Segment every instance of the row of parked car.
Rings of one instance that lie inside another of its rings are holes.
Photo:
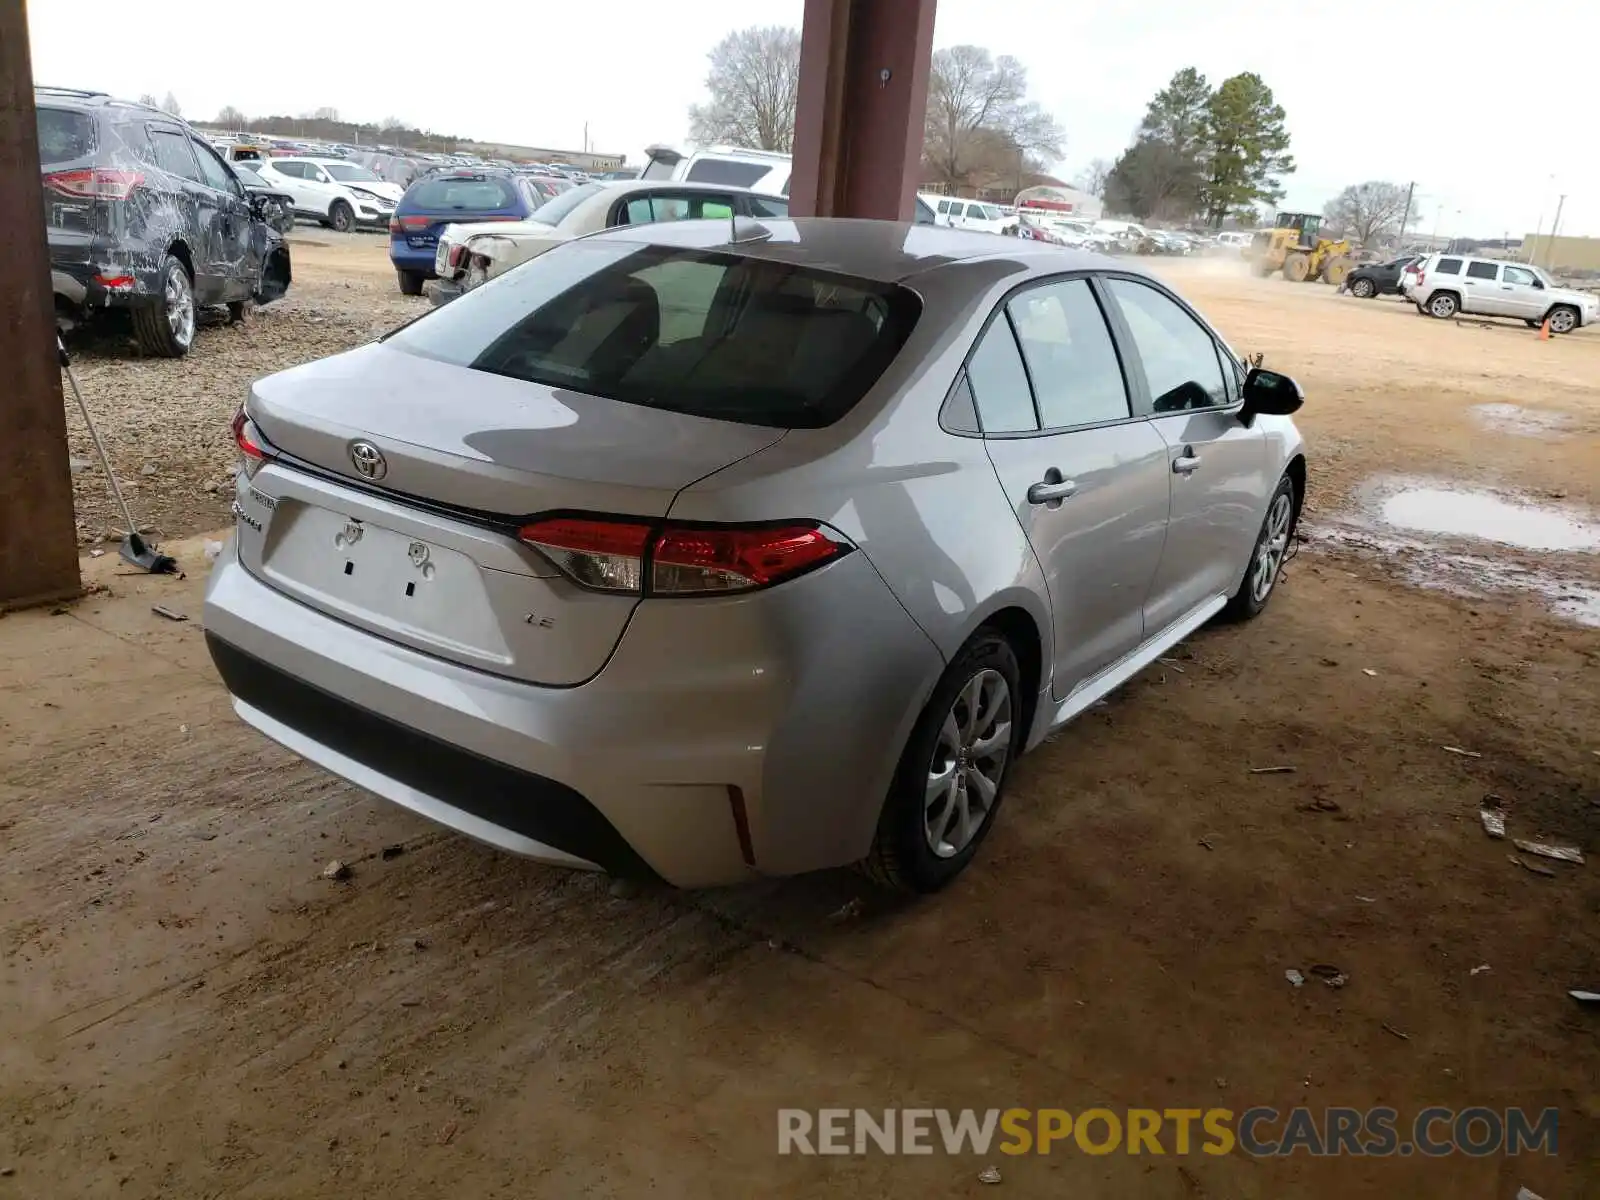
[[[200,308],[225,306],[236,319],[248,303],[267,304],[285,295],[291,283],[291,267],[280,208],[267,186],[251,183],[187,123],[160,110],[93,91],[42,87],[34,90],[45,219],[58,324],[64,328],[114,313],[126,316],[143,352],[168,358],[186,355],[194,341]]]
[[[1357,267],[1347,276],[1343,289],[1360,299],[1373,299],[1382,295],[1402,295],[1422,313],[1438,319],[1451,319],[1459,314],[1520,319],[1531,328],[1548,322],[1551,332],[1565,334],[1600,321],[1600,295],[1560,286],[1542,267],[1522,262],[1443,253],[1410,253],[1382,262]]]

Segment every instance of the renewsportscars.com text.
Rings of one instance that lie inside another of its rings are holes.
[[[778,1154],[869,1155],[989,1154],[992,1148],[1009,1155],[1064,1153],[1156,1155],[1225,1155],[1241,1152],[1254,1156],[1408,1156],[1557,1154],[1557,1110],[1426,1107],[1407,1119],[1393,1108],[1297,1107],[1284,1112],[1264,1105],[1239,1111],[1219,1108],[1091,1108],[1076,1113],[1063,1109],[778,1109]]]

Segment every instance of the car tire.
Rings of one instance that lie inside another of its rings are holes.
[[[916,894],[932,893],[946,886],[969,865],[995,821],[1012,765],[1025,741],[1024,704],[1018,660],[1008,640],[987,626],[974,634],[945,670],[909,736],[880,816],[873,846],[862,866],[868,876],[887,889]],[[973,808],[982,802],[982,811],[974,817]],[[948,785],[940,789],[939,778],[948,779]]]
[[[341,233],[348,233],[354,228],[355,224],[354,212],[349,204],[342,200],[335,200],[332,205],[329,212],[329,222],[335,231]]]
[[[1264,610],[1276,590],[1277,581],[1296,533],[1300,507],[1292,480],[1286,474],[1280,480],[1271,498],[1238,588],[1230,598],[1222,614],[1225,619],[1235,621],[1251,619]]]
[[[423,285],[425,281],[425,276],[419,272],[397,269],[397,276],[399,289],[402,294],[408,296],[419,296],[423,294]]]
[[[152,303],[140,305],[131,311],[132,323],[141,352],[156,357],[177,358],[185,356],[192,346],[197,326],[197,307],[194,295],[193,280],[186,266],[175,256],[168,254],[163,259],[161,268],[162,294]]]
[[[1559,305],[1552,308],[1546,315],[1545,319],[1549,322],[1551,332],[1557,334],[1567,334],[1579,327],[1580,315],[1576,309],[1567,305]]]
[[[1447,320],[1456,316],[1460,307],[1459,302],[1453,294],[1446,292],[1435,293],[1428,301],[1425,310],[1429,315],[1437,319]]]
[[[1377,289],[1372,280],[1365,278],[1359,278],[1349,284],[1349,290],[1351,294],[1360,299],[1371,299],[1377,295]]]

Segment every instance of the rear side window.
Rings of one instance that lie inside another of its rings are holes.
[[[1031,289],[1014,298],[1008,306],[1029,370],[1043,428],[1051,429],[1124,419],[1130,416],[1128,397],[1115,347],[1098,303],[1087,280],[1077,279]]]
[[[1038,423],[1026,371],[1008,318],[1003,311],[989,326],[969,360],[967,372],[984,434],[992,434],[1037,431]]]
[[[920,314],[920,302],[907,289],[845,275],[734,255],[615,241],[578,241],[555,249],[401,329],[390,341],[402,349],[481,371],[693,415],[779,428],[827,426],[857,404],[897,354]]]
[[[453,211],[486,212],[512,207],[517,204],[516,193],[509,180],[497,177],[481,178],[457,178],[446,177],[426,180],[415,185],[406,198],[409,207],[429,211]]]
[[[1498,278],[1499,270],[1498,264],[1480,261],[1468,262],[1466,274],[1469,278],[1493,281]]]
[[[767,175],[771,169],[769,165],[709,158],[701,158],[693,163],[685,177],[688,181],[718,184],[727,186],[750,187]]]
[[[150,128],[149,135],[157,165],[167,173],[199,183],[203,181],[187,138],[179,132]]]
[[[1458,258],[1441,258],[1436,268],[1436,273],[1458,275],[1461,269],[1462,260]]]
[[[787,199],[775,199],[757,196],[750,196],[747,201],[751,216],[758,218],[786,218],[789,214],[789,208]]]
[[[95,151],[95,129],[92,117],[86,113],[64,109],[42,107],[37,109],[37,128],[41,165],[47,167],[88,157]]]
[[[305,165],[298,162],[289,162],[285,161],[272,164],[276,172],[287,177],[298,178],[305,178]]]

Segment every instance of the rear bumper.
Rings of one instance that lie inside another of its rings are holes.
[[[418,273],[428,280],[437,278],[435,267],[436,246],[411,247],[404,238],[396,239],[391,236],[390,249],[390,257],[393,264],[397,269]]]
[[[51,268],[53,290],[58,301],[87,314],[97,309],[136,306],[154,302],[161,294],[162,280],[160,269],[141,266],[125,266],[113,261],[117,256],[107,255],[102,263],[52,261]]]
[[[933,645],[900,606],[863,555],[857,554],[770,591],[709,601],[640,604],[605,668],[589,682],[571,688],[534,685],[468,668],[358,630],[276,591],[243,568],[232,545],[216,564],[207,592],[204,621],[213,656],[241,718],[289,749],[364,788],[472,837],[547,863],[657,876],[679,887],[712,886],[845,864],[865,856],[905,738],[944,665]]]
[[[464,294],[465,289],[459,281],[437,278],[428,290],[430,299],[434,306],[440,306],[446,304]]]

